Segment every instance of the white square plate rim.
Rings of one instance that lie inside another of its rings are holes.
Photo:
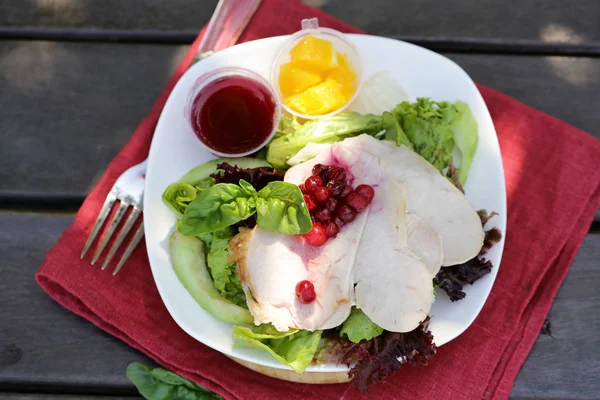
[[[144,202],[145,240],[152,273],[160,295],[168,311],[178,325],[193,338],[226,355],[272,368],[289,369],[264,352],[252,349],[232,348],[231,326],[215,318],[200,307],[178,281],[168,257],[168,237],[174,228],[175,216],[162,204],[161,197],[163,189],[196,165],[214,157],[204,150],[184,121],[183,104],[192,85],[201,74],[221,66],[239,65],[262,73],[268,80],[271,59],[288,36],[280,36],[244,43],[222,51],[192,66],[178,81],[169,96],[161,113],[150,148]],[[435,100],[464,101],[468,103],[479,125],[480,139],[466,188],[467,196],[477,209],[487,207],[499,213],[492,223],[503,232],[502,240],[492,248],[486,258],[494,262],[492,272],[465,290],[467,297],[458,303],[451,303],[445,294],[439,291],[432,312],[431,329],[438,347],[455,338],[467,329],[479,313],[491,290],[500,266],[506,232],[506,196],[504,175],[497,136],[489,111],[475,84],[463,69],[447,58],[424,48],[398,40],[370,35],[348,34],[348,38],[357,46],[362,58],[363,80],[381,68],[373,58],[379,59],[381,64],[395,63],[392,72],[409,95],[411,102],[417,97],[431,97]],[[345,365],[325,364],[307,367],[307,372],[342,372],[348,369]],[[408,74],[401,76],[402,63],[420,65]],[[452,81],[443,88],[450,94],[442,97],[434,95],[446,81]],[[187,156],[175,156],[169,152],[174,145]],[[463,319],[444,320],[442,316],[453,315],[453,319],[464,313]],[[380,55],[385,55],[385,61],[381,62]],[[427,84],[422,84],[420,80],[426,80]]]

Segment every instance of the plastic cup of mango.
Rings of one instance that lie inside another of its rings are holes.
[[[343,111],[352,103],[359,93],[361,78],[361,60],[357,48],[340,32],[332,29],[319,27],[317,18],[302,20],[302,29],[294,34],[281,46],[276,55],[271,68],[271,83],[280,98],[283,109],[289,113],[303,119],[312,119],[332,116]]]

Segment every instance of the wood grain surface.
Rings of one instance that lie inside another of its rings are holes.
[[[440,2],[436,0],[369,0],[304,0],[304,2],[321,9],[372,34],[390,36],[484,40],[548,42],[600,44],[600,25],[597,20],[600,13],[600,2],[587,0],[532,0],[520,1],[480,0],[449,0]],[[0,3],[0,26],[25,27],[82,27],[104,29],[184,31],[198,31],[211,15],[217,0],[32,0],[5,0]]]
[[[58,238],[63,229],[72,222],[72,214],[0,213],[0,322],[0,389],[17,391],[27,388],[45,392],[55,388],[74,393],[78,390],[96,393],[134,394],[135,390],[125,376],[125,368],[130,361],[150,362],[146,357],[54,303],[35,283],[33,276],[43,259],[46,252]],[[589,234],[586,239],[556,299],[548,317],[552,324],[552,337],[541,335],[522,369],[511,395],[516,399],[595,399],[600,392],[600,381],[596,378],[600,367],[597,345],[600,341],[600,317],[596,311],[600,306],[600,277],[597,272],[600,255],[600,234]]]
[[[0,143],[0,194],[14,194],[83,197],[94,184],[110,161],[127,141],[139,123],[147,114],[160,91],[187,50],[186,46],[48,42],[38,41],[0,41]],[[600,137],[600,95],[600,58],[586,58],[445,54],[460,65],[477,81],[490,86]]]

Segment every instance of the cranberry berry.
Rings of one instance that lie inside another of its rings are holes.
[[[304,234],[304,236],[308,243],[314,246],[322,246],[327,241],[327,237],[325,233],[325,230],[322,224],[318,222],[314,222],[312,229],[308,233]]]
[[[339,228],[337,224],[335,222],[331,221],[332,222],[328,222],[325,226],[325,231],[326,235],[328,238],[336,236],[339,232]]]
[[[313,196],[317,202],[321,203],[325,203],[329,199],[331,195],[331,191],[328,187],[323,186],[316,188],[313,192]]]
[[[315,213],[315,217],[317,221],[325,223],[326,222],[333,220],[335,216],[333,211],[330,210],[326,208],[324,208],[319,210]]]
[[[311,176],[305,180],[305,189],[307,193],[313,193],[317,188],[325,186],[324,185],[323,180],[318,176]]]
[[[354,208],[357,212],[361,212],[370,204],[370,200],[356,192],[355,190],[347,195],[344,199],[344,203]]]
[[[354,191],[362,196],[366,198],[370,201],[374,198],[375,193],[373,187],[369,186],[371,185],[362,184],[358,186],[357,186]]]
[[[297,298],[301,303],[305,304],[309,304],[313,302],[316,298],[316,294],[315,289],[313,283],[307,280],[303,280],[298,283],[295,288],[295,293]]]
[[[317,204],[315,200],[312,196],[308,194],[304,194],[303,197],[306,204],[307,208],[309,211],[309,212],[313,210],[317,207]]]
[[[345,223],[352,222],[356,217],[356,210],[351,207],[351,206],[344,204],[343,204],[336,210],[336,214],[339,219]]]

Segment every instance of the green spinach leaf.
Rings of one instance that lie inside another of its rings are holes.
[[[170,371],[160,368],[151,368],[139,362],[133,362],[126,368],[126,376],[132,382],[143,397],[148,400],[223,400],[223,397]]]

